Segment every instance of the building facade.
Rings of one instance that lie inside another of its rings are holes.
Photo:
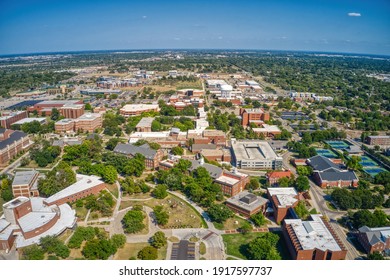
[[[0,128],[0,166],[4,166],[8,164],[10,160],[14,157],[19,153],[26,150],[30,147],[30,140],[27,134],[20,131],[16,131],[8,129],[4,129]]]
[[[28,117],[27,111],[18,111],[16,112],[4,112],[2,113],[2,117],[0,117],[0,127],[8,129],[10,129],[12,124],[13,124],[18,121]]]
[[[35,197],[39,196],[39,192],[37,186],[37,181],[40,173],[34,170],[29,170],[31,171],[17,171],[15,174],[12,184],[12,188],[13,196],[16,197],[22,196],[27,197]]]

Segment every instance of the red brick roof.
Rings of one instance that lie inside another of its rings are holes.
[[[285,171],[274,171],[267,174],[267,177],[270,178],[275,178],[290,177],[292,176],[292,172],[289,170]]]

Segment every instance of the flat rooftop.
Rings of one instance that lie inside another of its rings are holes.
[[[153,117],[145,117],[143,118],[142,118],[139,122],[136,127],[151,127],[152,125],[152,123],[154,119]]]
[[[211,136],[226,136],[225,132],[224,132],[221,130],[205,130],[203,131],[203,135],[204,137]]]
[[[331,251],[340,251],[342,250],[338,244],[334,237],[324,223],[321,218],[322,215],[311,215],[312,221],[303,221],[299,219],[285,219],[284,221],[287,225],[291,225],[292,228],[303,250],[319,249],[322,251],[330,250]]]
[[[158,104],[127,104],[120,110],[123,110],[129,112],[135,112],[145,110],[152,110],[160,108]]]
[[[270,160],[281,159],[274,151],[271,147],[269,143],[265,141],[236,141],[232,143],[232,147],[237,160],[239,161],[244,160],[242,161],[255,160]]]
[[[27,185],[29,185],[33,180],[36,175],[40,173],[34,170],[29,170],[31,171],[17,171],[15,174],[12,184],[12,186]]]
[[[234,196],[227,199],[227,203],[229,203],[239,207],[248,211],[252,211],[260,207],[268,202],[268,200],[262,197],[258,196],[252,194],[247,191],[244,191]]]
[[[263,127],[259,128],[252,128],[253,131],[257,133],[270,132],[281,132],[281,131],[277,125],[271,125],[263,124]]]
[[[75,121],[74,119],[62,119],[58,121],[54,124],[56,124],[63,125],[71,123]]]
[[[22,119],[14,123],[15,124],[21,125],[25,123],[30,123],[34,121],[38,121],[40,123],[44,123],[46,122],[46,118],[25,118],[23,119]]]
[[[79,120],[93,120],[100,117],[102,115],[98,113],[86,113],[82,115],[78,118],[76,119]]]
[[[3,203],[3,208],[6,209],[11,209],[15,208],[28,201],[29,201],[29,198],[21,196],[17,197],[12,200],[4,204]]]

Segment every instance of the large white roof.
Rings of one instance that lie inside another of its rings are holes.
[[[49,204],[60,199],[64,198],[77,193],[87,190],[100,184],[104,183],[99,177],[92,175],[91,176],[85,175],[77,174],[76,179],[77,177],[77,182],[70,186],[53,195],[46,199],[45,198],[45,202]]]
[[[320,215],[311,215],[312,221],[303,221],[299,219],[286,219],[284,220],[287,225],[291,225],[298,240],[301,245],[303,250],[311,250],[316,248],[323,251],[329,250],[332,251],[340,251],[341,249],[334,237],[328,229],[322,220]]]

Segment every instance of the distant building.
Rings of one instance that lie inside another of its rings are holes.
[[[329,159],[321,155],[317,155],[306,160],[307,164],[313,168],[313,178],[317,185],[323,188],[328,187],[348,187],[350,186],[357,187],[359,179],[353,171],[342,169],[336,164]]]
[[[272,138],[276,136],[281,134],[281,131],[277,125],[273,125],[261,124],[261,127],[252,128],[253,132],[254,132],[258,135],[262,135],[261,134],[265,137],[270,137]]]
[[[114,150],[115,153],[117,153],[125,155],[131,157],[133,157],[138,153],[144,156],[145,158],[145,167],[148,169],[154,169],[158,167],[159,166],[159,162],[161,161],[163,157],[163,153],[161,149],[157,150],[154,150],[149,147],[149,145],[145,144],[141,146],[136,146],[132,144],[126,144],[118,143]]]
[[[74,120],[72,119],[61,119],[55,123],[55,132],[59,133],[63,133],[74,132]]]
[[[229,162],[231,161],[231,154],[229,149],[201,149],[199,153],[205,158],[210,161]]]
[[[311,220],[307,221],[303,221],[300,219],[286,219],[283,223],[283,235],[287,243],[287,246],[294,260],[343,260],[346,258],[347,250],[331,226],[322,215],[311,215]]]
[[[154,118],[150,117],[145,117],[140,120],[140,121],[136,126],[136,131],[139,132],[151,132],[152,130],[152,124],[154,120]]]
[[[80,100],[48,100],[46,101],[42,101],[35,104],[34,105],[27,108],[28,112],[32,112],[37,111],[39,115],[41,115],[50,116],[53,108],[54,108],[58,109],[61,114],[61,107],[67,108],[66,107],[70,108],[75,105],[82,105],[84,101]],[[78,108],[77,106],[74,108]],[[76,109],[76,111],[78,110],[80,109]]]
[[[119,110],[121,115],[126,117],[131,116],[140,115],[144,112],[158,112],[159,110],[159,105],[157,104],[128,104]]]
[[[294,188],[268,188],[267,191],[268,196],[273,208],[274,218],[277,223],[281,222],[287,217],[289,209],[296,207],[299,201],[298,194]]]
[[[56,236],[62,233],[68,228],[72,228],[76,223],[75,210],[72,210],[68,204],[57,205],[55,204],[48,206],[44,203],[44,199],[39,197],[33,197],[29,198],[20,196],[3,205],[4,215],[0,220],[0,250],[10,250],[15,243],[16,248],[20,248],[39,243],[41,238],[47,236]]]
[[[240,108],[240,114],[243,126],[248,126],[252,123],[254,123],[257,125],[263,124],[265,121],[269,121],[270,117],[269,112],[265,112],[264,110],[260,108],[254,109],[244,108]]]
[[[217,149],[217,145],[213,144],[192,144],[190,148],[191,152],[194,153],[199,153],[200,151],[204,149],[205,150],[215,150]]]
[[[0,166],[4,166],[8,164],[11,159],[21,152],[28,149],[30,145],[30,139],[26,133],[20,131],[16,131],[8,129],[0,128]]]
[[[29,170],[31,171],[17,171],[15,174],[12,184],[12,188],[13,196],[16,197],[22,196],[27,197],[35,197],[39,196],[39,192],[37,187],[39,172],[38,172],[34,170]]]
[[[386,227],[372,228],[365,226],[358,229],[358,239],[360,243],[366,252],[366,253],[371,254],[375,252],[379,252],[380,253],[385,252],[388,256],[390,253],[390,227]]]
[[[188,140],[192,139],[193,140],[193,144],[214,144],[221,147],[226,146],[226,139],[227,141],[226,133],[220,130],[211,130],[205,129],[207,130],[189,130],[187,133],[187,138]]]
[[[8,129],[11,128],[11,125],[20,120],[28,117],[28,115],[26,111],[18,111],[14,112],[2,112],[2,117],[0,117],[0,127]]]
[[[272,169],[277,170],[282,168],[283,161],[281,157],[277,155],[271,147],[268,142],[264,141],[253,141],[249,140],[241,141],[232,140],[232,155],[235,162],[236,167],[244,169]]]
[[[84,105],[82,104],[73,104],[69,105],[65,105],[59,109],[60,112],[62,116],[66,117],[64,118],[74,119],[78,118],[84,114]]]
[[[367,139],[367,144],[371,145],[386,146],[390,146],[390,136],[381,136],[377,135],[379,136],[368,136]]]
[[[286,171],[275,171],[269,172],[266,176],[267,182],[272,186],[278,186],[280,178],[289,178],[293,177],[293,173],[289,170]]]
[[[46,124],[47,121],[46,118],[37,118],[31,117],[33,118],[24,118],[14,123],[14,125],[20,125],[33,122],[36,121],[40,123],[42,126],[42,124]]]
[[[244,215],[245,217],[249,217],[255,214],[260,212],[264,214],[267,208],[268,200],[262,197],[252,194],[247,191],[244,191],[234,196],[229,198],[228,198],[225,205],[235,212]]]

